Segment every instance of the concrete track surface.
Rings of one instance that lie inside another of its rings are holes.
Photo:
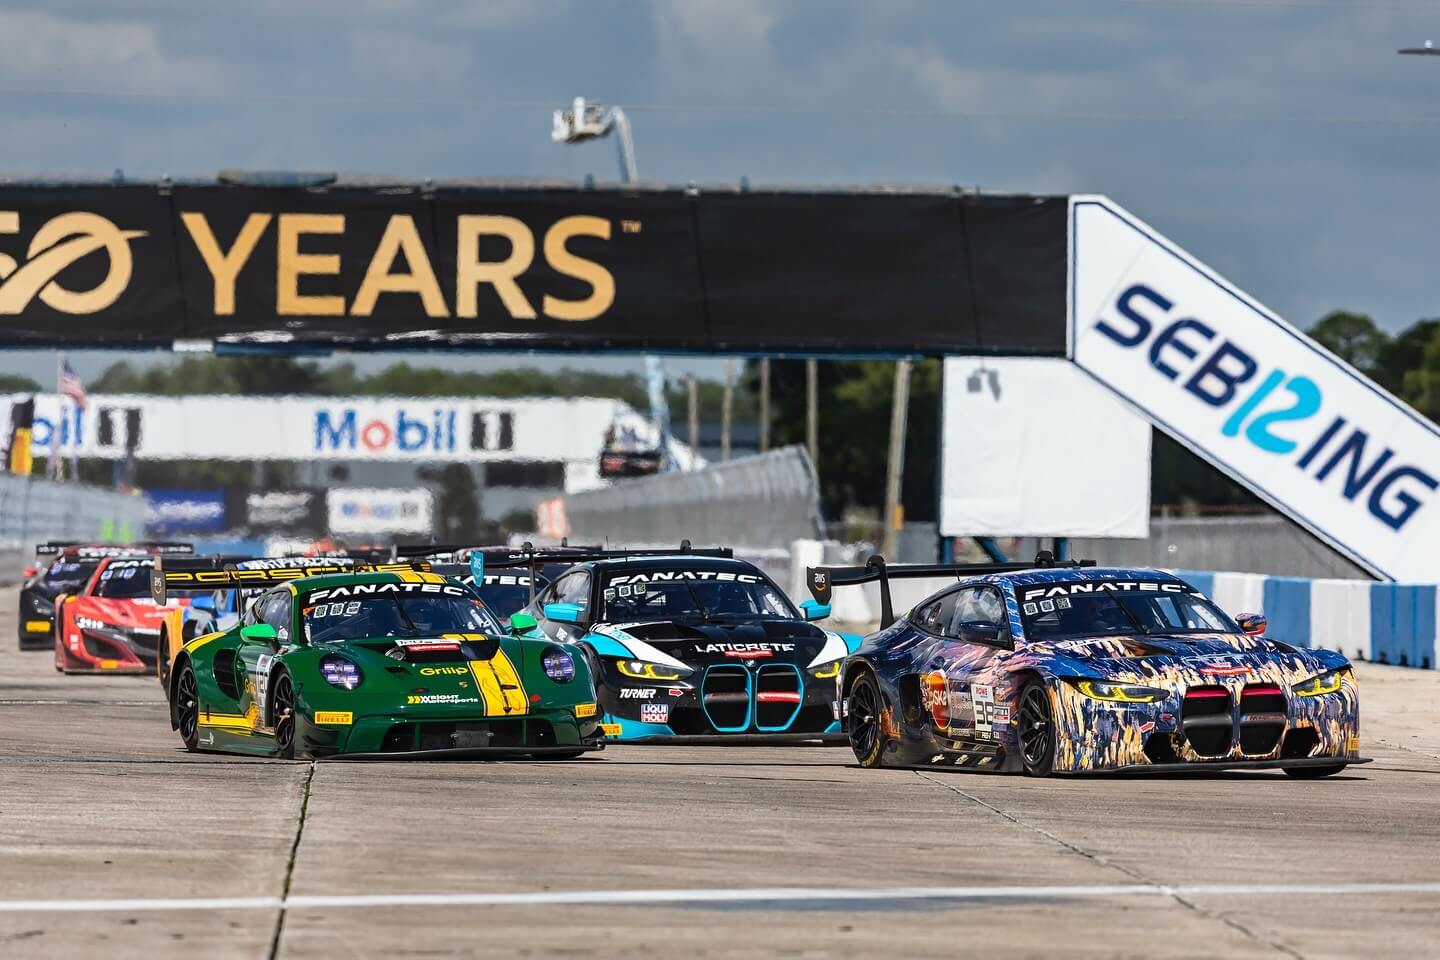
[[[60,677],[47,654],[15,651],[13,589],[0,613],[0,957],[446,957],[531,956],[837,957],[841,956],[1304,957],[1440,955],[1440,675],[1362,665],[1364,752],[1378,761],[1328,780],[1301,782],[1274,771],[1149,778],[1030,779],[954,772],[861,771],[845,748],[620,746],[575,762],[291,763],[185,754],[169,724],[153,678]]]

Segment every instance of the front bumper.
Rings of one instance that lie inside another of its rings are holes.
[[[595,718],[577,719],[570,707],[539,710],[519,716],[488,716],[449,711],[356,714],[335,710],[302,711],[297,729],[297,752],[313,758],[344,757],[397,758],[424,756],[538,755],[603,749],[605,739]]]
[[[1097,775],[1120,774],[1131,775],[1184,773],[1201,774],[1214,771],[1239,770],[1256,770],[1367,764],[1373,762],[1373,758],[1351,757],[1310,757],[1302,759],[1230,760],[1199,762],[1166,763],[1162,764],[1148,763],[1109,769],[1066,771],[1075,775]]]
[[[64,636],[55,643],[57,668],[68,674],[146,674],[156,670],[156,638],[147,634],[133,639],[119,635],[104,634],[71,626],[64,629]]]
[[[53,620],[36,617],[26,618],[22,617],[19,622],[18,632],[19,644],[22,649],[46,649],[54,643],[54,625]]]
[[[623,679],[607,668],[597,691],[597,699],[604,716],[607,737],[612,740],[636,741],[659,740],[754,742],[812,741],[829,736],[843,736],[837,716],[832,679],[815,677],[794,663],[747,664],[732,662],[703,665],[694,674],[676,682]]]

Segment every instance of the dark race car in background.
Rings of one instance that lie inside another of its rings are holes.
[[[1059,564],[1043,553],[1034,564],[888,566],[877,557],[864,567],[810,569],[811,594],[827,603],[835,586],[880,581],[883,625],[846,660],[838,680],[851,744],[862,766],[955,766],[1029,774],[1170,771],[1280,767],[1293,777],[1326,777],[1365,760],[1359,756],[1358,688],[1349,661],[1337,652],[1299,648],[1263,635],[1264,617],[1242,614],[1238,623],[1185,581],[1162,571]],[[889,578],[949,576],[962,578],[896,619],[890,611]]]
[[[607,737],[623,741],[687,737],[816,739],[841,735],[833,681],[842,660],[859,642],[806,622],[829,616],[829,607],[807,600],[804,613],[796,609],[778,586],[755,566],[721,550],[678,553],[630,552],[626,555],[584,559],[543,589],[531,609],[545,633],[556,640],[579,645],[591,663]]]
[[[168,542],[149,542],[126,545],[96,544],[66,541],[36,544],[37,566],[28,570],[20,589],[18,627],[20,649],[52,649],[55,643],[55,620],[56,600],[61,596],[80,592],[92,576],[102,560],[108,557],[140,557],[162,553],[184,555],[192,551],[189,544]]]

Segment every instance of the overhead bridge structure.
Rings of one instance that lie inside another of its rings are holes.
[[[573,183],[341,181],[300,190],[185,181],[142,184],[11,183],[0,187],[0,346],[143,346],[224,352],[315,352],[333,349],[513,349],[857,356],[1045,357],[1068,360],[1104,390],[1380,578],[1414,582],[1440,581],[1434,546],[1440,539],[1440,430],[1120,206],[1102,197],[989,196],[962,190],[859,189],[834,191],[647,186],[596,189]],[[1066,423],[1064,407],[1054,410],[1057,428],[1106,436],[1105,422]]]

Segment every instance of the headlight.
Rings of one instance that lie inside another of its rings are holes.
[[[542,656],[542,666],[546,675],[553,681],[561,683],[569,682],[575,675],[575,663],[571,654],[559,649],[548,649]]]
[[[823,664],[814,668],[810,671],[812,676],[818,679],[827,679],[837,677],[842,661],[837,659],[826,664]]]
[[[1337,692],[1340,688],[1345,675],[1350,671],[1345,668],[1340,668],[1311,678],[1293,686],[1292,690],[1295,695],[1302,697],[1309,697]]]
[[[616,665],[618,670],[624,676],[636,679],[659,681],[670,681],[677,680],[694,672],[688,669],[665,666],[649,662],[634,660],[617,660]]]
[[[1154,703],[1165,699],[1170,695],[1166,690],[1144,686],[1108,683],[1090,680],[1075,681],[1076,688],[1084,695],[1092,699],[1110,702],[1135,703]]]
[[[359,666],[349,660],[338,656],[325,656],[320,662],[320,670],[325,681],[333,686],[348,690],[353,690],[361,684],[363,678]]]

